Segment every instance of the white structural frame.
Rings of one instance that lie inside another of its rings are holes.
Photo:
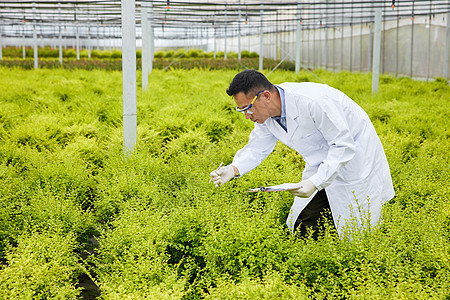
[[[135,16],[135,0],[121,0],[122,24],[122,66],[123,88],[123,132],[124,142],[123,146],[125,155],[128,156],[132,153],[136,144],[137,136],[137,101],[136,78],[136,39]]]
[[[448,67],[449,69],[449,64],[450,46],[450,12],[448,13],[447,14],[446,35],[446,45],[445,49],[446,49],[445,53],[444,64],[444,78],[449,78]]]
[[[33,38],[34,56],[34,68],[37,69],[38,69],[38,55],[37,38],[36,19],[36,5],[34,1],[33,3],[33,13],[34,17],[33,26]]]
[[[141,8],[141,12],[142,18],[141,17],[142,37],[142,50],[141,54],[142,86],[142,90],[145,91],[148,89],[149,61],[150,59],[149,50],[149,30],[148,21],[149,23],[148,16],[148,8],[142,4]]]
[[[295,63],[295,73],[299,73],[300,71],[301,63],[301,46],[302,48],[301,39],[301,29],[302,24],[301,19],[301,0],[298,0],[297,9],[297,19],[296,38],[296,47],[295,56],[296,54]]]
[[[375,26],[373,54],[373,59],[372,82],[372,94],[376,93],[378,92],[379,78],[380,67],[381,47],[381,30],[382,12],[381,8],[376,8],[375,13]]]
[[[260,9],[260,34],[259,39],[260,44],[259,55],[259,71],[262,71],[263,69],[263,29],[263,25],[264,7],[264,0],[261,0]]]
[[[396,2],[395,8],[389,1],[338,1],[326,0],[281,2],[273,0],[236,0],[223,2],[179,0],[168,11],[164,1],[147,0],[143,2],[135,1],[139,5],[153,5],[154,13],[151,18],[154,28],[156,42],[159,50],[197,47],[206,51],[213,50],[212,37],[215,41],[215,51],[225,52],[229,60],[230,51],[237,52],[238,58],[242,58],[242,37],[246,40],[245,51],[261,53],[261,30],[263,40],[261,60],[274,59],[295,63],[295,70],[320,67],[336,71],[345,70],[365,72],[371,72],[373,68],[373,29],[375,8],[382,8],[382,26],[380,72],[421,78],[431,80],[436,77],[448,77],[450,72],[448,61],[449,46],[448,27],[450,8],[447,0],[424,0]],[[0,14],[2,47],[22,46],[22,56],[26,56],[26,47],[32,46],[69,47],[77,48],[77,56],[83,56],[81,49],[87,49],[89,59],[91,47],[91,33],[96,40],[97,47],[110,50],[121,47],[120,39],[120,2],[107,3],[99,0],[69,3],[58,0],[45,1],[37,0],[13,2],[4,0]],[[141,12],[136,10],[137,32],[140,36]],[[296,60],[300,43],[300,63]],[[300,28],[300,38],[296,39],[296,31]],[[261,5],[265,16],[261,18]],[[141,40],[137,40],[137,47],[141,46]],[[301,15],[297,10],[301,4]],[[243,26],[244,15],[247,26]]]

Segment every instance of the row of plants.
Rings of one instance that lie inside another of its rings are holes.
[[[201,49],[190,49],[186,51],[185,49],[179,49],[177,50],[172,50],[158,51],[154,53],[154,58],[182,58],[186,59],[191,58],[214,58],[214,51],[207,52]],[[259,54],[255,52],[251,52],[247,50],[243,50],[241,53],[241,58],[259,58]],[[231,51],[227,53],[227,58],[238,58],[238,53]],[[217,51],[215,55],[216,58],[224,58],[225,54],[224,51]]]
[[[101,50],[95,49],[90,51],[91,58],[110,59],[122,59],[122,52],[119,50]],[[38,57],[47,59],[50,58],[59,58],[59,47],[38,47]],[[14,58],[16,59],[23,58],[23,47],[18,47],[9,46],[2,49],[2,53],[3,57],[8,58]],[[62,48],[62,52],[63,58],[76,58],[77,56],[76,48]],[[33,47],[25,47],[25,58],[34,58],[34,51]],[[86,49],[81,49],[79,53],[80,58],[88,58],[90,52]],[[140,57],[141,53],[137,51],[137,56]]]
[[[158,51],[154,53],[154,58],[180,58],[184,59],[195,58],[214,58],[214,52],[209,52],[199,49],[190,49],[188,50],[182,49],[172,50]],[[90,56],[91,58],[108,59],[122,59],[122,51],[117,49],[113,50],[103,50],[95,49],[90,51]],[[38,47],[38,58],[59,58],[59,47],[54,47]],[[6,58],[23,58],[23,47],[18,47],[9,46],[2,49],[2,55]],[[63,58],[77,58],[76,48],[63,48],[62,51]],[[259,54],[255,52],[251,52],[244,49],[241,53],[241,58],[258,58]],[[34,57],[34,49],[31,47],[25,47],[25,57],[32,58]],[[81,49],[79,53],[80,58],[88,58],[89,52],[87,49]],[[238,53],[234,52],[227,52],[227,58],[238,58]],[[217,58],[224,58],[225,54],[223,51],[218,51],[215,56]],[[142,53],[139,48],[136,52],[136,57],[141,59]]]
[[[190,69],[197,68],[209,70],[231,69],[235,70],[248,68],[251,69],[259,69],[259,58],[242,58],[240,62],[235,58],[230,58],[226,60],[222,59],[201,58],[183,59],[154,58],[153,65],[153,69]],[[38,63],[39,67],[51,69],[60,68],[71,70],[76,69],[82,69],[86,70],[101,69],[109,71],[120,71],[122,68],[122,59],[82,59],[78,60],[72,59],[64,59],[62,65],[59,60],[47,59],[41,59]],[[34,59],[6,59],[0,61],[0,66],[12,68],[18,67],[25,69],[34,69]],[[295,70],[295,62],[283,61],[280,65],[278,60],[264,58],[263,63],[264,67],[272,69],[278,65],[279,70]],[[141,59],[137,59],[136,64],[136,68],[140,71],[142,64]]]
[[[314,74],[328,84],[345,92],[364,108],[371,118],[384,146],[391,170],[397,196],[384,207],[382,224],[375,229],[361,231],[350,226],[348,235],[338,238],[325,228],[318,240],[289,235],[284,222],[293,199],[290,193],[245,193],[247,189],[257,186],[299,181],[304,164],[300,155],[282,144],[254,171],[219,188],[209,183],[209,172],[221,162],[230,163],[236,150],[245,145],[253,124],[235,111],[233,100],[224,93],[236,70],[154,70],[150,76],[148,92],[137,92],[137,144],[132,155],[124,158],[122,143],[122,73],[117,71],[46,69],[32,71],[0,67],[0,299],[74,299],[86,297],[79,282],[83,274],[89,274],[97,285],[102,299],[444,299],[450,298],[450,204],[448,194],[448,117],[450,88],[445,80],[423,82],[381,75],[378,94],[371,96],[371,74],[331,73],[319,70]],[[316,77],[306,72],[275,71],[268,76],[273,83],[317,81]],[[85,255],[94,237],[98,242],[93,255]]]

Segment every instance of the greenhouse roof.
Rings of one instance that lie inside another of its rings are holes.
[[[265,32],[294,28],[299,20],[297,11],[301,11],[300,22],[307,28],[331,27],[362,23],[372,22],[375,8],[379,7],[383,9],[384,19],[413,18],[417,16],[428,16],[433,19],[436,14],[446,13],[450,11],[449,0],[381,1],[371,1],[367,0],[355,1],[341,0],[335,1],[329,0],[313,1],[279,1],[272,0],[196,1],[182,0],[176,1],[151,0],[147,1],[136,1],[136,23],[140,28],[142,7],[151,7],[153,11],[152,18],[153,26],[164,28],[173,28],[179,31],[180,35],[189,28],[218,27],[227,27],[231,32],[242,26],[252,26],[260,28],[261,16]],[[39,26],[72,26],[76,24],[83,27],[121,27],[121,2],[97,0],[85,1],[58,1],[0,0],[0,27],[0,32],[6,36],[17,36],[17,26],[29,24],[35,24]],[[48,30],[48,35],[53,34]]]

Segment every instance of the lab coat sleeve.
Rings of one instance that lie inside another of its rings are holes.
[[[347,121],[345,117],[345,108],[337,101],[325,97],[309,103],[310,114],[314,122],[326,141],[329,147],[327,156],[319,166],[316,173],[308,178],[320,191],[331,184],[338,174],[341,169],[355,156],[355,144]]]
[[[273,150],[277,142],[277,138],[268,130],[264,124],[259,124],[255,123],[255,127],[250,134],[248,144],[243,148],[237,151],[233,160],[232,164],[237,168],[239,172],[239,176],[241,176],[257,167]]]

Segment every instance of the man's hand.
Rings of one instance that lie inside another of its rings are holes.
[[[223,185],[235,176],[235,171],[233,166],[231,165],[227,165],[229,166],[221,167],[217,170],[211,171],[210,175],[216,187],[220,186],[218,185]]]
[[[300,182],[301,188],[293,190],[290,190],[290,193],[297,197],[306,198],[310,197],[317,189],[315,185],[309,180],[305,180]]]

